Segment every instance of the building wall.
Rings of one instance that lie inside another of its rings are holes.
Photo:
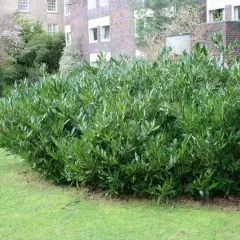
[[[100,7],[98,2],[96,8],[88,10],[87,3],[82,1],[71,5],[70,10],[71,14],[69,16],[65,16],[65,25],[71,25],[72,45],[73,45],[80,49],[80,50],[83,55],[84,59],[90,60],[90,55],[94,56],[96,54],[102,52],[107,53],[111,53],[111,57],[116,57],[120,55],[120,54],[127,55],[131,57],[135,56],[135,29],[134,25],[133,12],[128,6],[128,1],[124,0],[109,0],[109,4],[105,6]],[[100,31],[100,27],[103,17],[106,17],[109,16],[110,30],[110,40],[105,42],[101,41]],[[95,43],[89,43],[89,24],[94,24],[95,22],[98,30],[98,41]]]
[[[218,52],[211,40],[216,34],[221,34],[224,45],[228,45],[232,43],[236,40],[240,40],[240,21],[219,21],[221,22],[208,23],[200,25],[192,34],[192,36],[198,34],[198,36],[200,31],[203,35],[198,37],[201,37],[200,42],[206,45],[208,49],[212,54],[216,55],[219,53]],[[234,54],[239,54],[240,52],[240,47],[239,49],[238,47],[234,49]]]
[[[172,48],[172,53],[175,54],[181,54],[185,51],[189,52],[191,49],[191,41],[190,34],[181,34],[183,35],[171,36],[167,37],[166,40],[166,45]]]
[[[236,40],[240,40],[240,21],[235,21],[235,7],[240,6],[240,0],[206,0],[206,13],[207,23],[199,26],[192,34],[193,36],[200,35],[200,42],[207,46],[211,53],[217,54],[217,51],[211,39],[213,37],[219,32],[222,36],[223,43],[227,46],[228,45]],[[212,21],[211,16],[211,11],[218,9],[224,9],[224,12],[222,21]],[[235,48],[234,53],[239,55],[240,51],[240,48]]]
[[[240,4],[239,0],[207,0],[207,8],[208,10],[212,10],[216,9],[225,8],[225,6],[230,5],[235,6],[239,6]]]
[[[240,1],[238,0],[207,0],[207,5],[206,3],[207,11],[207,22],[210,22],[210,11],[218,9],[224,9],[225,11],[224,16],[224,20],[234,20],[234,7],[240,5]]]
[[[47,12],[47,1],[45,0],[33,0],[29,1],[29,12],[19,12],[20,13],[33,19],[43,22],[44,29],[47,31],[48,29],[48,24],[58,24],[58,29],[63,32],[64,30],[64,0],[57,0],[57,12],[51,13]],[[4,3],[2,7],[2,12],[6,13],[10,13],[18,12],[18,5],[18,0],[7,0],[9,1],[4,1]]]
[[[226,31],[225,37],[225,41],[227,45],[228,45],[236,40],[240,40],[240,21],[230,21],[232,22],[227,22],[226,24],[226,28],[225,33]],[[236,54],[240,54],[240,46],[236,47],[235,46],[234,53]]]

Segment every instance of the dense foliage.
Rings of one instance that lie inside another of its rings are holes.
[[[30,87],[23,84],[15,89],[9,97],[1,100],[0,109],[0,138],[1,146],[23,157],[36,169],[49,178],[57,182],[78,184],[104,190],[109,194],[135,194],[139,196],[156,196],[159,201],[181,195],[190,195],[196,197],[209,197],[217,195],[230,195],[239,194],[240,186],[240,103],[239,98],[240,58],[228,65],[217,59],[210,57],[205,49],[198,45],[190,55],[186,53],[177,61],[170,60],[167,48],[160,52],[158,61],[153,64],[146,61],[112,60],[108,64],[101,60],[96,68],[86,65],[68,75],[45,76],[42,81]]]
[[[29,68],[34,68],[35,66],[39,66],[42,64],[46,64],[48,73],[51,73],[58,70],[59,66],[59,61],[62,55],[63,50],[65,45],[64,35],[60,33],[61,34],[57,34],[51,35],[48,33],[43,33],[37,35],[29,41],[26,45],[24,49],[19,55],[17,59],[18,63],[19,64],[25,66]]]
[[[189,9],[194,8],[198,8],[201,6],[200,3],[202,1],[192,0],[144,0],[146,1],[138,0],[130,0],[130,5],[134,10],[138,10],[135,13],[137,17],[135,21],[136,22],[137,44],[142,47],[149,44],[148,41],[150,37],[156,39],[161,38],[162,34],[166,31],[174,20],[180,17],[178,13],[182,11],[182,9],[188,8]],[[185,29],[185,31],[192,31],[187,26],[192,24],[188,20],[188,24],[183,24],[186,26],[181,26],[179,27]],[[188,14],[192,15],[190,10]],[[184,22],[179,22],[180,25]]]
[[[81,52],[76,47],[70,46],[66,46],[63,51],[62,56],[59,63],[59,71],[64,72],[62,73],[71,71],[74,69],[78,67],[82,64],[83,60]]]
[[[43,25],[42,22],[36,20],[32,20],[24,16],[18,15],[17,14],[14,18],[14,21],[17,26],[19,26],[19,36],[25,44],[27,43],[35,37],[36,35],[44,33]]]
[[[58,70],[59,66],[59,61],[61,57],[65,43],[63,34],[50,35],[50,34],[45,33],[41,22],[17,15],[15,16],[10,16],[6,19],[11,23],[5,25],[7,29],[0,34],[0,87],[5,84],[10,85],[26,78],[30,81],[34,82],[39,80],[39,68],[45,63],[47,72],[51,73]],[[0,95],[2,90],[0,89]]]

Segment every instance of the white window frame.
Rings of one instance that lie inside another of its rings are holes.
[[[88,22],[89,36],[89,43],[95,43],[99,41],[99,40],[102,42],[106,41],[110,41],[110,39],[104,40],[102,38],[102,32],[103,32],[101,28],[103,27],[101,26],[107,26],[109,25],[111,29],[111,27],[110,22],[110,16],[107,16],[99,18],[89,20]],[[93,28],[97,28],[97,30],[98,32],[100,27],[100,33],[101,34],[97,33],[98,37],[97,35],[97,40],[93,40],[91,29],[95,29]],[[110,32],[111,30],[110,28]],[[99,38],[100,36],[100,39]]]
[[[47,12],[50,13],[57,13],[58,9],[57,8],[58,3],[57,0],[51,0],[47,0]],[[56,9],[52,10],[54,8],[54,3],[53,5],[54,2],[55,1],[55,8]],[[52,8],[52,9],[50,9],[50,5]],[[51,3],[52,1],[52,5]]]
[[[71,32],[71,25],[66,25],[65,28],[65,38],[66,46],[71,46],[72,41]]]
[[[89,28],[89,43],[97,43],[98,42],[98,27],[91,27],[93,28]],[[96,29],[97,31],[97,38],[95,41],[94,38],[94,29]]]
[[[29,0],[18,0],[18,12],[29,12]],[[26,9],[22,9],[20,8],[24,8],[24,6],[28,7]]]
[[[69,0],[64,0],[64,16],[68,16],[72,13],[71,12]]]
[[[138,59],[146,59],[147,57],[146,53],[142,51],[137,49],[136,51],[135,49],[135,57]]]
[[[103,52],[104,56],[106,60],[106,61],[110,61],[112,56],[111,57],[111,52]]]
[[[97,0],[87,0],[88,4],[88,10],[96,9],[97,7]]]
[[[48,26],[48,33],[52,35],[57,34],[59,31],[58,24],[54,23],[49,23]],[[56,26],[56,31],[53,30],[55,30],[54,26],[55,28]],[[50,30],[52,31],[49,31]]]
[[[111,31],[110,24],[106,25],[104,25],[100,26],[100,32],[101,38],[101,42],[109,42],[111,37]],[[105,27],[109,27],[109,38],[104,38],[105,31]]]
[[[101,7],[109,5],[109,0],[99,0],[99,6]]]
[[[98,58],[99,53],[90,53],[89,57],[89,61],[91,66],[96,66]]]
[[[95,66],[98,60],[98,55],[99,57],[100,53],[90,53],[89,57],[90,59],[90,64],[91,66]],[[106,61],[110,61],[111,59],[111,52],[103,52],[104,58],[105,56]]]
[[[224,8],[220,8],[218,9],[214,9],[209,11],[209,16],[210,22],[220,22],[225,20],[225,9]],[[216,10],[222,10],[222,20],[214,20],[213,15],[214,11],[218,11]]]
[[[234,11],[234,20],[236,21],[240,21],[240,4],[239,6],[235,6],[233,7]]]

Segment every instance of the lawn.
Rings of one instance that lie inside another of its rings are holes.
[[[235,208],[217,207],[208,207],[197,204],[193,205],[184,205],[168,206],[166,205],[156,206],[155,202],[141,201],[134,200],[129,202],[117,200],[108,200],[95,196],[89,197],[86,192],[72,188],[55,186],[43,180],[24,163],[20,159],[13,156],[6,156],[6,152],[0,149],[0,240],[85,240],[89,239],[104,240],[127,239],[125,240],[178,239],[202,239],[206,240],[214,239],[218,240],[223,239],[240,239],[240,214]],[[65,208],[62,207],[74,201],[78,202],[69,205]]]

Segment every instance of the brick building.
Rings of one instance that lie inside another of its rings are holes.
[[[213,47],[211,43],[211,37],[218,33],[222,34],[223,41],[225,45],[229,45],[231,43],[236,40],[240,40],[240,0],[221,0],[223,1],[215,0],[207,0],[206,3],[207,23],[205,24],[206,32],[206,39],[207,45],[210,50],[213,50]],[[240,48],[235,48],[235,53],[240,53]]]
[[[65,0],[65,7],[64,16],[66,41],[67,45],[72,45],[77,47],[81,52],[85,60],[92,62],[97,61],[97,55],[101,52],[105,53],[107,57],[116,57],[121,54],[133,57],[141,54],[135,43],[135,35],[134,12],[129,6],[129,0]],[[240,39],[240,0],[196,0],[205,6],[203,13],[203,20],[206,22],[200,26],[202,35],[200,41],[208,46],[209,50],[213,50],[213,46],[211,43],[211,37],[217,33],[221,33],[223,37],[223,42],[227,45],[237,39]],[[176,51],[181,51],[185,46],[190,50],[191,35],[200,33],[196,28],[196,32],[188,35],[175,36],[168,39],[172,48],[176,47]]]
[[[63,17],[64,5],[64,0],[10,0],[6,1],[0,0],[1,8],[1,12],[4,14],[9,14],[18,13],[24,15],[33,19],[41,21],[43,24],[44,29],[49,32],[52,33],[60,31],[64,32],[64,21]]]
[[[133,12],[129,7],[127,0],[77,0],[73,1],[65,1],[65,32],[67,45],[72,45],[77,47],[81,52],[85,60],[89,60],[91,62],[96,62],[98,53],[102,52],[106,54],[107,58],[112,57],[116,57],[120,55],[126,55],[132,57],[136,54],[135,37],[134,16]]]
[[[198,0],[204,6],[202,19],[204,23],[200,25],[193,32],[186,34],[173,36],[169,36],[166,41],[167,45],[171,46],[173,49],[173,53],[180,54],[184,50],[190,51],[192,44],[198,41],[207,46],[208,50],[213,54],[217,54],[218,53],[211,39],[217,34],[221,34],[224,45],[227,46],[236,40],[240,40],[240,0]],[[240,48],[236,47],[233,52],[236,54],[240,53]]]
[[[206,22],[198,27],[195,31],[191,33],[194,40],[195,36],[199,36],[199,41],[207,46],[208,50],[213,54],[217,54],[218,53],[211,39],[217,34],[221,34],[224,45],[227,46],[236,40],[240,40],[240,0],[204,0],[203,3],[206,7]],[[236,47],[234,50],[235,55],[240,53],[240,48]]]

